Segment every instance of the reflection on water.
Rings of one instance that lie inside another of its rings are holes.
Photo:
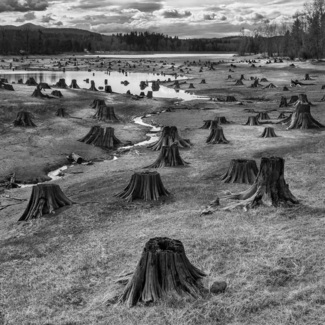
[[[112,58],[134,58],[138,59],[149,58],[153,59],[156,58],[170,58],[191,57],[207,57],[217,59],[230,59],[234,57],[234,53],[158,53],[154,54],[126,54],[128,55],[119,54],[113,55],[115,54],[103,54],[89,55],[85,55],[85,57],[91,57]]]
[[[125,93],[129,90],[133,95],[140,95],[141,91],[147,94],[148,91],[152,91],[152,81],[160,80],[161,81],[167,81],[169,78],[171,81],[187,79],[183,76],[182,76],[166,75],[150,73],[136,73],[128,72],[125,74],[121,72],[113,71],[108,73],[103,71],[65,71],[20,71],[7,71],[1,74],[0,73],[0,78],[6,78],[10,84],[13,82],[17,83],[20,78],[25,83],[28,78],[33,77],[38,82],[44,82],[54,86],[59,79],[64,78],[67,85],[70,85],[72,79],[76,79],[79,86],[81,88],[89,89],[91,80],[95,82],[96,88],[101,87],[105,88],[105,84],[112,86],[112,91],[118,93]],[[176,90],[172,88],[168,88],[160,84],[159,90],[153,91],[153,97],[172,98],[179,98],[185,100],[189,100],[198,98],[197,96],[186,93],[184,90]],[[149,84],[145,89],[141,90],[140,85],[141,80]],[[188,88],[186,84],[183,89]],[[123,82],[126,81],[130,84],[124,83]],[[87,78],[90,82],[86,82]]]

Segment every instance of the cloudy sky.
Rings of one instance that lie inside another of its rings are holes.
[[[247,0],[241,1],[229,0],[93,0],[0,0],[0,25],[21,25],[27,23],[31,23],[48,27],[68,27],[84,29],[105,34],[120,33],[132,31],[149,31],[160,32],[173,36],[177,35],[181,38],[210,37],[221,37],[231,35],[238,35],[241,29],[253,30],[260,24],[267,20],[280,23],[284,21],[289,22],[292,16],[297,10],[302,9],[305,0]]]

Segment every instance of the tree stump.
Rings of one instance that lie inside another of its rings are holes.
[[[93,91],[97,91],[99,90],[95,87],[95,83],[92,79],[91,81],[91,88],[90,86],[89,90]]]
[[[31,86],[37,86],[38,84],[33,77],[29,77],[25,83],[26,85]]]
[[[277,137],[277,135],[275,133],[274,128],[270,127],[265,127],[264,131],[263,132],[259,137],[266,138],[273,137]]]
[[[298,97],[298,101],[299,103],[312,105],[309,101],[307,95],[305,94],[299,94]]]
[[[244,85],[242,81],[243,80],[237,80],[235,84],[235,86],[237,86]]]
[[[87,135],[83,138],[78,140],[78,141],[83,142],[87,144],[91,144],[105,149],[112,149],[116,147],[120,144],[122,143],[119,139],[115,137],[114,132],[114,128],[108,127],[107,126],[105,130],[99,126],[93,126]]]
[[[294,113],[292,115],[289,124],[287,128],[288,130],[293,129],[302,129],[319,128],[323,128],[324,126],[313,118],[310,111],[310,105],[308,104],[299,102],[296,108]]]
[[[189,89],[194,89],[195,88],[192,82],[191,84],[190,82]]]
[[[159,139],[155,142],[147,146],[147,148],[149,148],[152,150],[156,151],[160,150],[164,146],[169,146],[175,142],[177,142],[179,147],[182,148],[187,148],[191,146],[189,140],[182,139],[179,135],[178,132],[177,127],[173,126],[169,127],[170,126],[165,126],[162,131]]]
[[[164,299],[167,295],[190,296],[197,298],[202,297],[204,288],[200,280],[207,275],[190,263],[185,253],[185,249],[181,241],[172,239],[165,237],[156,237],[151,239],[146,243],[139,262],[133,275],[126,286],[119,300],[126,303],[128,307],[134,306],[139,302],[147,303],[150,302],[156,302],[160,299]]]
[[[96,113],[93,117],[93,118],[97,118],[99,120],[104,120],[110,122],[119,122],[119,120],[116,116],[113,107],[104,105],[102,105],[98,107]]]
[[[309,74],[305,74],[305,76],[304,80],[312,80],[312,78],[310,78]]]
[[[242,74],[239,80],[246,80],[243,74]]]
[[[41,82],[42,83],[38,83],[40,84],[38,85],[41,90],[51,89],[51,88],[47,83]]]
[[[229,167],[227,171],[224,175],[221,176],[221,180],[225,183],[236,183],[253,184],[255,180],[258,173],[258,169],[255,160],[239,159],[232,159],[230,163]]]
[[[164,187],[159,173],[155,171],[152,172],[148,171],[142,172],[136,172],[133,174],[129,183],[121,192],[114,196],[124,199],[129,203],[135,199],[142,199],[146,201],[151,200],[158,200],[162,196],[167,196],[170,194]]]
[[[228,75],[227,80],[232,79],[232,76],[230,75]]]
[[[226,102],[237,102],[236,98],[233,96],[227,96],[226,98]]]
[[[64,89],[69,87],[68,86],[66,83],[64,78],[60,79],[59,80],[56,84],[56,87]]]
[[[213,144],[226,144],[230,142],[225,138],[222,127],[218,126],[211,129],[210,135],[208,137],[206,141],[206,143]]]
[[[18,82],[18,84],[23,84],[23,79],[19,79]]]
[[[288,87],[286,86],[284,86],[283,89],[283,91],[289,91]]]
[[[112,93],[112,87],[110,85],[106,85],[108,86],[105,86],[105,92],[108,93]]]
[[[65,117],[69,115],[68,113],[67,115],[65,108],[60,107],[60,109],[59,107],[56,113],[56,116],[61,117]]]
[[[72,153],[68,155],[67,158],[70,162],[74,162],[78,164],[80,164],[85,161],[82,157],[77,154],[73,153]]]
[[[105,100],[101,99],[94,99],[92,103],[89,106],[92,108],[97,109],[101,106],[106,106]]]
[[[261,124],[259,122],[257,116],[250,116],[249,115],[248,120],[244,125],[254,126],[259,125]]]
[[[275,88],[278,86],[276,86],[272,83],[270,83],[270,84],[264,87],[263,89]]]
[[[259,112],[256,117],[257,117],[258,120],[270,120],[270,118],[267,112]]]
[[[205,119],[204,124],[200,129],[212,129],[210,128],[218,127],[218,121],[216,120],[206,120]]]
[[[72,79],[71,83],[69,87],[73,89],[80,89],[80,88],[77,83],[76,79]]]
[[[27,220],[41,217],[46,214],[55,213],[54,211],[64,206],[73,204],[73,202],[65,196],[58,184],[40,184],[33,187],[31,196],[29,202],[25,211],[18,221],[27,221]]]
[[[263,86],[259,83],[259,79],[255,79],[254,83],[251,85],[251,88],[257,88],[261,86]]]
[[[12,85],[11,84],[3,83],[1,84],[0,82],[0,88],[2,88],[6,90],[13,91],[14,91],[14,89]]]
[[[260,169],[255,181],[249,189],[243,192],[236,194],[232,194],[224,198],[239,200],[242,202],[225,208],[227,210],[242,206],[245,209],[255,207],[262,204],[268,206],[275,206],[275,207],[288,204],[289,202],[295,204],[299,203],[297,199],[294,197],[284,179],[284,159],[279,157],[263,157],[261,160]]]
[[[22,126],[26,127],[28,126],[32,127],[36,127],[36,126],[32,120],[33,116],[30,112],[24,111],[19,111],[17,114],[16,118],[13,123],[15,127],[16,126]]]
[[[297,95],[292,95],[288,104],[291,105],[289,104],[293,104],[297,102],[299,98],[298,97]]]
[[[282,112],[281,112],[278,117],[278,119],[282,119],[286,118],[286,115]]]
[[[226,118],[227,117],[221,116],[219,117],[215,117],[215,121],[216,120],[218,124],[230,124],[229,120],[228,122]]]
[[[202,79],[200,83],[201,84],[206,84],[206,83],[205,79]]]
[[[60,92],[62,91],[56,90],[55,90],[51,92],[51,95],[61,98],[63,97],[62,93]]]
[[[49,99],[53,97],[51,97],[48,95],[43,94],[41,91],[41,89],[39,85],[35,88],[35,89],[31,96],[34,97],[43,99],[44,98],[45,98]]]
[[[149,99],[153,98],[153,92],[152,91],[148,91],[147,94],[147,98],[151,98]]]
[[[184,161],[181,157],[179,152],[178,143],[174,143],[169,146],[163,146],[157,159],[154,163],[144,168],[157,168],[168,167],[185,166],[189,164],[189,163]]]
[[[287,107],[288,106],[287,99],[286,97],[282,96],[280,102],[279,107]]]
[[[265,78],[263,78],[259,81],[263,82],[267,82],[269,81]]]

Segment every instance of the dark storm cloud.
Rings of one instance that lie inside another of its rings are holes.
[[[16,22],[22,22],[34,20],[36,17],[34,12],[30,12],[28,13],[27,13],[21,17],[16,19]]]
[[[0,0],[0,13],[3,12],[10,12],[14,11],[18,12],[37,11],[42,11],[46,10],[49,4],[48,5],[48,0],[25,0],[21,1],[15,0]]]
[[[162,14],[164,18],[182,18],[191,16],[193,14],[189,11],[184,11],[186,12],[182,13],[175,9],[171,10],[165,10]]]

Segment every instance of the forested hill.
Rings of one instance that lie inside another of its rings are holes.
[[[0,53],[5,55],[25,53],[30,54],[57,54],[65,52],[83,52],[85,49],[91,52],[100,51],[157,51],[180,52],[205,52],[209,51],[232,52],[237,52],[240,41],[240,37],[234,37],[206,39],[180,39],[177,37],[171,37],[160,33],[138,32],[132,32],[128,34],[104,35],[83,30],[78,29],[60,28],[46,28],[30,24],[26,24],[21,26],[0,26]]]

